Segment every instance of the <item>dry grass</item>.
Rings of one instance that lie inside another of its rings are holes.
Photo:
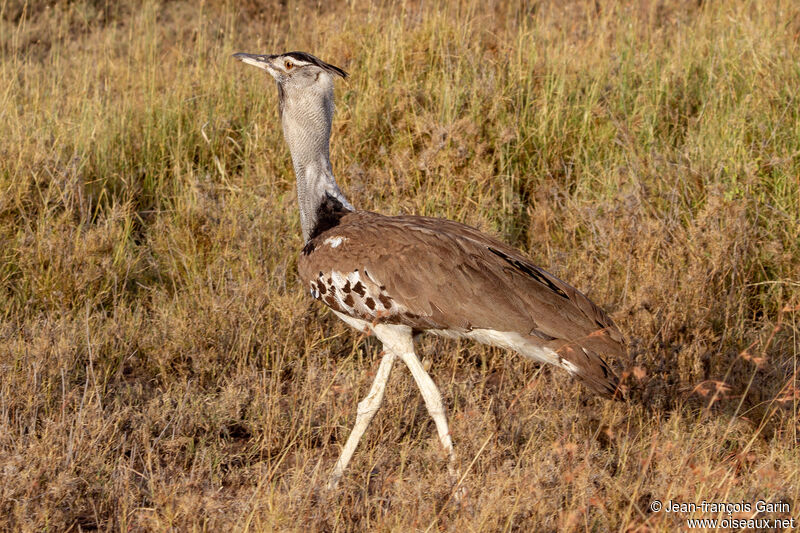
[[[800,353],[800,45],[800,5],[789,0],[738,2],[643,1],[613,8],[593,1],[543,2],[511,8],[471,1],[374,6],[215,0],[201,3],[0,0],[0,527],[9,530],[427,530],[675,530],[683,516],[649,512],[650,500],[727,501],[784,500],[800,519],[797,358]],[[609,310],[631,341],[630,380],[635,401],[617,405],[596,399],[563,375],[510,354],[465,343],[426,339],[421,346],[446,399],[468,494],[460,507],[450,503],[445,461],[416,388],[400,366],[390,380],[388,401],[367,433],[338,492],[320,493],[376,367],[376,343],[357,336],[307,297],[296,280],[295,258],[301,244],[289,156],[281,137],[273,85],[229,57],[235,51],[265,52],[305,49],[352,72],[339,87],[332,153],[335,171],[354,204],[387,213],[410,212],[454,218],[493,233],[525,250],[534,260],[582,288]]]

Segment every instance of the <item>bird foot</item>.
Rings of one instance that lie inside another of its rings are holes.
[[[462,478],[460,470],[451,464],[448,465],[448,475],[452,489],[450,498],[456,505],[460,506],[464,498],[468,495],[468,491],[466,487],[462,485]]]
[[[333,473],[330,477],[325,487],[326,492],[327,491],[331,491],[335,490],[338,486],[341,476],[342,475],[336,475],[336,473]]]
[[[455,486],[452,493],[451,500],[456,506],[461,507],[465,503],[466,499],[469,495],[468,489],[464,486]]]

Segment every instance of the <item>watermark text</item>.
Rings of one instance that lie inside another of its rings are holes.
[[[687,528],[726,528],[739,529],[743,528],[754,529],[797,528],[797,518],[785,516],[791,513],[791,507],[789,503],[782,501],[776,501],[758,500],[753,502],[745,501],[733,502],[711,501],[684,502],[673,500],[653,500],[650,504],[650,511],[656,513],[661,512],[685,516]],[[712,515],[712,517],[702,518],[693,515]],[[781,516],[776,517],[764,516],[772,514]]]

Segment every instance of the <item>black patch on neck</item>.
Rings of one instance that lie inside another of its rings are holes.
[[[539,271],[538,267],[533,266],[513,258],[506,254],[492,247],[488,247],[489,251],[506,261],[520,271],[535,279],[547,287],[553,292],[566,299],[569,299],[566,293]]]
[[[319,205],[316,212],[316,224],[312,230],[309,239],[311,240],[328,230],[336,226],[340,223],[340,219],[349,212],[339,200],[327,193]]]
[[[310,234],[309,239],[302,251],[303,255],[309,255],[315,248],[314,240],[318,236],[339,224],[342,217],[350,212],[339,200],[331,195],[326,193],[325,197],[318,207],[316,213],[316,223]]]

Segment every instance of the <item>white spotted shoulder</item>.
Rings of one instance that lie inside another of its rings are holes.
[[[405,312],[405,308],[397,302],[387,293],[386,288],[370,276],[369,272],[365,269],[356,269],[350,272],[342,272],[333,270],[326,272],[320,271],[317,276],[309,281],[309,288],[312,297],[323,302],[335,311],[356,318],[370,321]]]
[[[332,236],[334,237],[329,237],[324,240],[323,243],[330,246],[332,248],[336,248],[346,241],[347,241],[347,238],[342,236]]]

